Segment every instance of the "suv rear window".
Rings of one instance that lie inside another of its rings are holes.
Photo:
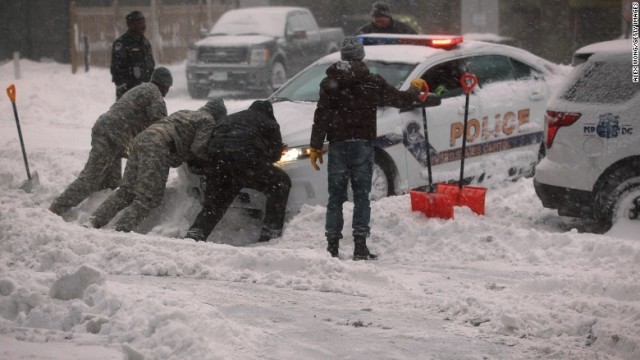
[[[561,97],[569,101],[584,103],[622,103],[627,101],[633,97],[640,89],[640,84],[632,82],[630,63],[622,62],[611,62],[595,61],[585,63],[578,68],[573,77],[568,83],[564,93]]]

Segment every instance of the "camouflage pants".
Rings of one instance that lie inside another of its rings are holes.
[[[97,208],[92,217],[92,224],[97,228],[102,227],[110,222],[119,211],[125,209],[115,225],[115,230],[128,232],[133,230],[138,224],[148,216],[151,210],[159,206],[162,202],[164,191],[170,168],[175,161],[175,150],[171,146],[172,142],[152,131],[144,131],[137,136],[128,159],[123,178],[119,188]]]
[[[121,159],[123,155],[121,149],[103,136],[99,134],[92,133],[91,148],[88,159],[83,169],[76,180],[71,183],[51,204],[50,210],[58,215],[62,215],[73,207],[79,204],[93,193],[99,191],[109,188],[113,189],[117,188],[120,182],[122,170]]]

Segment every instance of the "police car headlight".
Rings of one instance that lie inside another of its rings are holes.
[[[281,158],[279,163],[286,163],[298,160],[305,158],[309,156],[309,147],[297,147],[293,148],[288,148],[284,150]]]

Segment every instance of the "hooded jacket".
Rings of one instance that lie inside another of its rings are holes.
[[[399,34],[417,34],[417,32],[410,26],[402,22],[394,20],[392,17],[389,26],[382,28],[376,26],[372,23],[369,23],[363,26],[356,30],[356,35],[374,33]]]
[[[243,158],[255,161],[266,161],[272,163],[277,162],[281,157],[283,145],[279,125],[276,121],[271,103],[267,101],[258,100],[253,102],[249,109],[228,115],[220,119],[215,126],[209,147],[209,156],[215,156],[220,153],[234,153]]]
[[[345,141],[350,139],[373,140],[377,137],[377,125],[376,112],[378,106],[408,107],[418,98],[417,93],[406,91],[401,91],[390,85],[379,75],[370,73],[365,63],[358,60],[352,61],[340,61],[328,68],[326,74],[320,85],[320,96],[314,116],[310,145],[314,149],[321,150],[326,137],[329,142]]]

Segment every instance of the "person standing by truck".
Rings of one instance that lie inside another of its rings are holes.
[[[139,11],[133,11],[125,17],[127,23],[128,31],[117,39],[113,44],[112,49],[111,71],[112,79],[116,86],[116,99],[118,99],[126,92],[136,86],[144,82],[149,82],[152,73],[155,67],[155,63],[152,52],[151,44],[144,36],[146,29],[146,21],[143,14]]]
[[[405,34],[417,34],[417,32],[410,26],[402,22],[393,19],[390,9],[390,5],[383,1],[377,1],[372,5],[371,16],[372,20],[370,23],[363,26],[356,31],[356,35],[372,33],[382,33]]]

